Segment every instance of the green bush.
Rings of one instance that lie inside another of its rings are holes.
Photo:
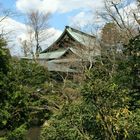
[[[10,132],[9,133],[7,137],[7,140],[26,140],[26,137],[27,129],[25,124],[22,125]]]
[[[90,139],[89,135],[88,134],[84,128],[83,125],[85,115],[88,115],[86,111],[83,107],[80,102],[76,102],[78,103],[72,103],[68,105],[65,105],[61,111],[62,111],[55,115],[48,121],[47,125],[42,128],[41,136],[40,140],[83,140]]]
[[[43,89],[44,83],[49,82],[49,74],[47,70],[43,67],[35,63],[31,63],[27,61],[20,60],[13,58],[11,58],[9,53],[6,52],[9,51],[2,46],[0,46],[0,61],[2,65],[0,65],[0,113],[0,130],[7,129],[11,132],[9,136],[12,139],[13,136],[16,135],[18,140],[19,135],[17,134],[21,132],[21,134],[24,127],[21,127],[25,122],[29,128],[32,125],[41,125],[48,117],[50,113],[50,112],[46,106],[47,106],[47,99],[42,97],[45,93],[40,91],[46,91]]]

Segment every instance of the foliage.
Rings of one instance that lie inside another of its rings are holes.
[[[6,44],[6,41],[2,38],[0,38],[0,97],[1,95],[0,100],[1,105],[6,97],[7,99],[6,88],[7,90],[8,81],[7,74],[9,70],[10,56],[9,51],[5,48]],[[3,115],[2,113],[0,117]]]
[[[103,65],[104,69],[100,64],[100,66],[96,66],[96,68],[92,70],[94,71],[88,73],[86,81],[82,91],[82,93],[87,104],[90,104],[94,108],[96,109],[91,112],[96,115],[97,123],[99,122],[101,124],[99,130],[105,139],[122,139],[126,137],[127,137],[127,132],[130,127],[128,122],[127,121],[131,112],[129,112],[128,108],[129,98],[127,94],[128,93],[128,89],[123,88],[123,89],[118,85],[115,82],[112,76],[108,75],[110,74],[109,70],[106,71],[105,67],[107,66]],[[100,135],[96,137],[101,137]]]
[[[6,49],[2,47],[0,49],[0,60],[2,61],[1,65],[0,74],[0,123],[0,130],[7,129],[11,132],[8,136],[12,139],[15,134],[16,139],[19,139],[20,135],[18,135],[19,131],[22,130],[22,125],[26,123],[27,127],[31,126],[32,125],[39,125],[43,123],[45,119],[49,117],[50,112],[46,106],[47,106],[47,99],[41,97],[43,93],[39,92],[44,89],[42,89],[45,82],[49,82],[49,77],[48,72],[44,67],[38,66],[38,64],[27,62],[20,60],[12,58],[10,56],[7,49]]]
[[[124,46],[124,53],[121,58],[117,57],[115,52],[113,57],[109,51],[108,56],[109,57],[103,56],[94,63],[94,67],[89,70],[87,68],[84,74],[84,80],[81,84],[75,83],[73,81],[64,79],[63,83],[52,80],[47,70],[43,67],[35,63],[31,63],[28,61],[20,60],[11,58],[8,50],[4,47],[6,44],[5,40],[1,39],[0,42],[0,63],[1,61],[0,71],[0,130],[7,129],[10,131],[6,135],[8,140],[19,139],[24,140],[26,131],[30,126],[37,125],[42,125],[45,121],[45,125],[42,127],[41,140],[75,140],[73,139],[80,140],[121,140],[119,139],[127,140],[140,139],[140,111],[139,107],[140,103],[140,73],[139,75],[140,61],[140,38],[138,36],[130,40],[129,44]]]
[[[6,41],[2,38],[0,38],[0,57],[1,55],[0,60],[0,72],[4,72],[2,73],[6,74],[9,68],[9,61],[10,55],[9,50],[5,48],[6,44]]]
[[[122,40],[122,37],[120,36],[122,36],[118,28],[115,24],[116,23],[106,23],[104,27],[102,29],[102,42],[108,45],[112,45],[116,44]]]
[[[18,82],[26,86],[26,85],[32,87],[36,87],[36,88],[41,86],[44,82],[48,82],[49,80],[49,75],[47,71],[44,67],[37,65],[39,64],[29,62],[25,60],[20,60],[20,61],[15,59],[11,65],[12,69],[12,73],[10,73],[10,77],[11,75],[13,76],[14,74],[14,78],[16,75],[16,80],[18,80]]]
[[[129,80],[128,85],[130,88],[131,89],[130,94],[132,98],[131,104],[131,108],[133,109],[138,108],[140,107],[139,100],[140,102],[140,93],[139,95],[140,91],[140,36],[136,36],[136,37],[130,40],[129,44],[125,46],[126,50],[125,49],[126,58],[125,63],[124,61],[126,68],[127,66],[128,71],[128,75],[127,76],[129,77],[128,82]]]
[[[140,127],[139,109],[132,110],[131,107],[133,107],[131,103],[134,99],[130,92],[138,90],[136,85],[140,82],[137,82],[138,78],[138,74],[134,72],[136,67],[139,68],[139,61],[135,61],[139,59],[139,51],[135,50],[139,45],[137,39],[136,44],[131,42],[130,39],[130,43],[124,51],[127,52],[121,57],[125,59],[116,58],[115,61],[113,61],[107,57],[103,56],[95,63],[93,68],[86,71],[85,76],[86,77],[83,83],[81,93],[82,98],[78,98],[76,101],[68,102],[59,110],[59,113],[54,114],[52,118],[46,122],[46,126],[43,127],[41,135],[41,139],[45,140],[48,139],[52,140],[57,139],[69,139],[67,140],[76,139],[84,139],[103,140],[101,139],[110,140],[118,140],[122,139],[127,140],[139,139]],[[71,92],[71,90],[67,90],[69,95]],[[128,51],[131,47],[131,53]],[[135,44],[134,49],[132,46]],[[65,88],[64,92],[68,88]]]
[[[84,132],[83,123],[83,118],[86,113],[86,111],[83,107],[80,102],[76,102],[78,103],[74,103],[68,104],[63,107],[61,112],[53,116],[48,122],[46,126],[44,126],[41,135],[41,140],[60,140],[66,140],[64,139],[71,140],[75,139],[78,140],[85,140],[89,138],[90,138],[86,132]],[[87,116],[88,118],[88,113]],[[85,110],[82,110],[83,109]]]
[[[27,131],[26,125],[24,124],[20,126],[14,130],[10,133],[8,134],[7,139],[8,140],[26,140],[25,137],[25,135]]]

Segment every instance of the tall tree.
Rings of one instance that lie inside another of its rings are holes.
[[[122,40],[120,31],[119,30],[115,23],[106,23],[104,27],[102,29],[102,38],[101,38],[103,42],[104,43],[109,45],[113,45],[121,41]]]
[[[131,103],[131,108],[134,109],[139,108],[140,106],[140,35],[139,35],[135,37],[129,41],[129,44],[125,46],[125,50],[124,52],[126,56],[126,58],[124,62],[122,63],[125,63],[125,68],[127,73],[126,73],[128,77],[127,80],[128,81],[123,82],[127,85],[128,85],[131,90],[130,89],[130,94],[132,98]]]
[[[31,12],[27,13],[28,23],[27,21],[28,25],[28,32],[30,37],[31,43],[35,43],[34,46],[35,46],[35,50],[31,50],[36,52],[34,53],[37,55],[38,55],[42,48],[41,47],[42,43],[50,36],[47,31],[47,30],[49,26],[49,21],[50,15],[49,13],[45,13],[37,11],[29,11]]]
[[[134,8],[133,9],[130,3],[129,5],[129,1],[121,0],[104,0],[104,10],[102,10],[101,15],[101,17],[108,21],[112,21],[119,27],[121,31],[124,31],[128,39],[128,41],[132,38],[137,34],[136,29],[137,24],[138,26],[138,22],[136,22],[136,17],[138,17],[138,9]],[[126,4],[127,2],[127,6]]]

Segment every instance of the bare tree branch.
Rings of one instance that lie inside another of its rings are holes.
[[[27,21],[28,27],[28,32],[33,35],[30,36],[33,38],[32,41],[34,38],[35,46],[35,54],[38,55],[41,50],[41,43],[49,37],[49,32],[48,34],[47,30],[49,26],[49,21],[50,15],[51,14],[47,13],[48,14],[37,11],[29,11],[31,12],[27,13],[28,23]]]

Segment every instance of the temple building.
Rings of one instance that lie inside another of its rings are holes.
[[[65,29],[61,35],[55,42],[40,53],[37,59],[40,64],[47,67],[49,71],[68,72],[80,72],[83,68],[85,66],[90,66],[94,61],[94,59],[95,57],[100,55],[100,48],[98,44],[95,36],[91,35],[88,34],[73,28],[66,26]]]

